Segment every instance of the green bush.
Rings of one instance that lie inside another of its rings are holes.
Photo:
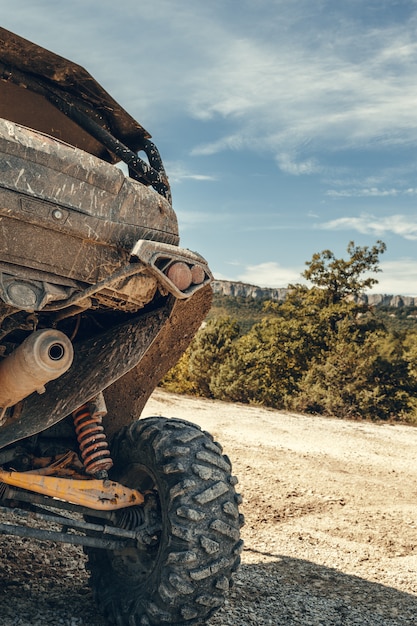
[[[336,259],[331,251],[327,250],[313,256],[304,275],[314,284],[310,288],[304,285],[291,285],[284,303],[267,303],[264,307],[264,318],[245,327],[244,334],[236,320],[229,316],[210,318],[199,332],[180,361],[168,374],[162,384],[169,390],[225,400],[357,419],[417,421],[417,332],[392,331],[364,305],[359,297],[363,289],[371,286],[377,281],[367,275],[370,271],[378,271],[378,257],[386,248],[381,241],[371,248],[360,248],[349,242],[349,259]]]

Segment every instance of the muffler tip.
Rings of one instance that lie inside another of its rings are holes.
[[[60,343],[54,343],[49,347],[48,354],[49,358],[53,361],[60,361],[65,355],[65,350],[64,346]]]
[[[55,373],[57,377],[69,369],[72,363],[74,354],[72,344],[68,337],[62,332],[52,329],[47,329],[33,333],[28,339],[28,356],[35,362],[37,367],[47,372]]]
[[[45,384],[62,376],[72,365],[74,354],[72,343],[68,337],[63,333],[54,329],[45,329],[34,332],[25,339],[13,353],[0,362],[0,407],[7,407],[12,406],[35,391],[43,392]]]

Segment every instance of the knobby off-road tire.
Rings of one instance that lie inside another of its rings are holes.
[[[152,544],[142,549],[131,548],[120,551],[89,549],[88,567],[91,573],[91,583],[98,606],[111,621],[121,626],[141,626],[203,624],[223,603],[232,581],[232,574],[238,567],[242,545],[240,530],[243,518],[238,511],[240,499],[233,486],[238,482],[231,474],[230,462],[214,439],[195,425],[181,420],[154,417],[141,420],[124,429],[115,437],[112,453],[114,464],[113,478],[130,487],[157,492],[154,502],[156,524]]]

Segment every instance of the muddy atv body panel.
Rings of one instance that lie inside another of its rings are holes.
[[[37,520],[62,525],[62,532],[0,522],[0,533],[76,543],[87,549],[94,593],[109,622],[121,624],[202,624],[222,603],[239,560],[241,518],[230,463],[212,438],[192,424],[160,417],[137,421],[151,392],[188,346],[210,308],[212,274],[203,256],[179,246],[178,226],[163,162],[149,134],[81,67],[0,27],[0,512]]]
[[[94,337],[89,329],[87,345],[81,331],[74,365],[64,378],[49,386],[41,399],[38,394],[26,399],[19,418],[10,419],[0,434],[0,444],[6,445],[19,437],[32,435],[44,427],[43,413],[50,397],[48,426],[61,419],[89,398],[107,387],[138,364],[167,320],[176,300],[186,300],[202,288],[206,296],[199,312],[194,305],[190,308],[189,329],[200,323],[210,303],[209,283],[211,275],[206,263],[199,255],[178,247],[178,232],[176,216],[169,202],[151,188],[125,176],[120,169],[78,149],[0,118],[0,216],[2,227],[0,235],[0,312],[8,319],[22,320],[18,330],[22,331],[28,317],[35,314],[43,325],[62,328],[83,312],[100,320],[103,332]],[[181,290],[169,277],[170,269],[178,263],[185,265],[194,273],[199,270],[198,285],[192,282]],[[92,386],[87,373],[94,371],[99,361],[118,363],[105,375],[106,368],[102,367],[100,376]],[[126,355],[125,342],[129,347],[133,357],[121,359],[116,350]],[[132,329],[143,328],[139,347]],[[157,383],[152,378],[146,398]],[[160,359],[169,369],[173,360]],[[120,315],[117,325],[114,318],[116,311]],[[74,389],[73,400],[69,389]]]

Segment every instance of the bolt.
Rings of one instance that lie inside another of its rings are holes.
[[[53,218],[57,220],[61,220],[63,217],[63,212],[59,209],[54,209],[52,213]]]

